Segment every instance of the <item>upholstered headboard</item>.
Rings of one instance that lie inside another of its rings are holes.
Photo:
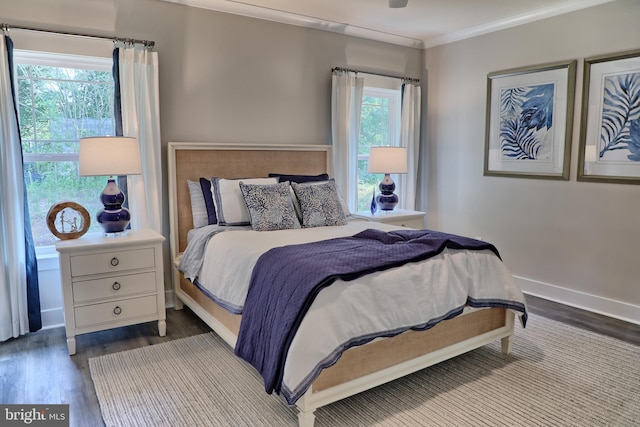
[[[239,178],[248,178],[265,177],[270,173],[293,174],[318,174],[325,173],[332,174],[331,145],[262,145],[178,142],[170,142],[168,146],[168,163],[170,227],[170,235],[171,253],[174,260],[186,248],[188,231],[193,228],[190,199],[187,180],[198,181],[200,177]]]

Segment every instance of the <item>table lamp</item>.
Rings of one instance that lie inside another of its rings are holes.
[[[376,202],[379,209],[385,211],[390,211],[394,209],[398,203],[398,197],[394,192],[396,187],[394,182],[389,175],[392,173],[407,173],[407,152],[406,148],[402,147],[378,146],[380,147],[371,147],[369,156],[368,169],[369,173],[384,173],[385,175],[379,186],[380,193],[376,197]]]
[[[132,137],[89,137],[80,139],[79,161],[80,165],[79,176],[109,176],[107,184],[100,197],[105,209],[99,210],[96,215],[97,222],[101,225],[106,235],[116,236],[123,232],[128,225],[131,218],[129,210],[121,205],[125,202],[125,196],[115,182],[114,176],[137,175],[142,174],[140,148],[137,139]]]

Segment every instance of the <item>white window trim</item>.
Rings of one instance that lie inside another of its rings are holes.
[[[93,57],[70,54],[61,54],[35,51],[18,49],[14,49],[14,63],[55,67],[64,68],[72,68],[105,71],[111,71],[113,64],[112,58],[98,57]]]

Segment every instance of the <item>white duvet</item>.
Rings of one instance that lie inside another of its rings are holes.
[[[372,274],[350,282],[338,281],[321,291],[303,320],[290,348],[284,370],[283,393],[289,403],[294,403],[304,392],[323,367],[331,365],[347,345],[378,335],[382,332],[394,333],[441,319],[458,310],[466,304],[467,298],[517,301],[524,305],[525,301],[511,274],[498,257],[489,250],[475,251],[446,249],[441,254],[424,261]],[[352,235],[368,228],[376,228],[388,231],[400,228],[380,223],[352,220],[345,226],[262,232],[247,230],[227,231],[213,235],[208,241],[201,267],[197,276],[198,285],[206,290],[217,302],[235,312],[241,312],[247,292],[253,267],[261,254],[272,248],[289,244],[296,244]]]

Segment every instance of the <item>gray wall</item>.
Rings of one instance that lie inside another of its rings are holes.
[[[396,46],[323,31],[276,23],[153,0],[0,0],[0,21],[10,24],[102,35],[154,40],[159,57],[160,75],[161,128],[163,144],[169,141],[209,141],[232,142],[330,144],[330,71],[333,66],[345,66],[400,75],[419,76],[422,70],[423,54],[421,50]]]
[[[166,144],[171,141],[306,144],[331,144],[330,105],[332,67],[339,66],[403,76],[420,77],[424,63],[423,51],[312,29],[264,21],[152,0],[0,0],[0,22],[44,29],[151,40],[155,41],[159,59],[160,103],[164,189],[166,195]],[[163,204],[164,234],[168,237],[168,206],[166,196]],[[43,283],[47,284],[54,275],[49,270]],[[61,319],[61,302],[56,314],[49,317]]]
[[[640,276],[637,271],[640,260],[640,186],[576,182],[582,87],[583,58],[640,48],[640,3],[635,0],[619,0],[604,5],[450,44],[427,49],[425,78],[428,82],[428,104],[425,112],[428,180],[426,197],[427,223],[429,227],[472,236],[479,236],[496,244],[525,291],[640,322]],[[483,172],[487,74],[494,71],[572,59],[578,59],[570,181],[551,181],[535,179],[484,177]]]

